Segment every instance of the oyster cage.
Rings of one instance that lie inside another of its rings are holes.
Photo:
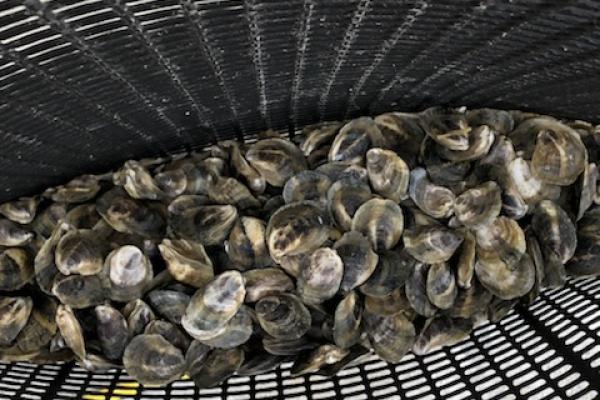
[[[177,381],[163,388],[143,388],[120,370],[111,370],[105,373],[91,373],[71,363],[58,365],[34,365],[26,363],[0,364],[0,399],[21,399],[148,400],[171,399],[176,400],[209,399],[247,400],[284,398],[289,400],[336,399],[368,400],[373,399],[409,399],[430,400],[443,398],[451,400],[472,399],[596,399],[600,397],[600,388],[597,383],[600,375],[600,279],[592,278],[568,279],[565,287],[544,291],[530,307],[519,306],[498,323],[481,325],[467,340],[424,356],[416,356],[410,353],[397,365],[389,364],[374,357],[362,364],[343,370],[331,379],[315,375],[290,377],[289,363],[267,374],[250,377],[233,377],[220,386],[212,389],[197,389],[190,379]]]
[[[82,173],[103,173],[126,160],[177,152],[232,138],[247,139],[266,129],[293,132],[311,123],[396,110],[418,110],[435,105],[516,108],[600,123],[598,96],[600,92],[600,2],[589,0],[464,0],[134,0],[0,0],[0,202],[41,191]],[[143,399],[439,399],[600,399],[600,278],[569,279],[563,288],[545,291],[529,308],[519,307],[498,323],[481,326],[464,342],[419,358],[409,353],[397,366],[374,359],[327,378],[314,375],[292,378],[286,366],[259,377],[233,377],[216,389],[198,390],[190,380],[181,380],[163,388],[142,388],[123,372],[91,373],[73,365],[0,364],[0,399],[77,399],[100,400]]]

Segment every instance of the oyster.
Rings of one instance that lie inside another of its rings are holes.
[[[144,334],[156,334],[161,336],[174,346],[183,351],[187,350],[190,345],[191,341],[187,335],[175,324],[162,320],[152,320],[145,326]]]
[[[579,135],[572,129],[556,121],[545,119],[536,119],[536,128],[538,132],[533,153],[531,157],[531,166],[533,173],[546,183],[561,186],[569,185],[575,182],[579,175],[584,171],[587,158],[587,151]]]
[[[378,263],[373,273],[364,284],[359,287],[360,292],[367,296],[378,297],[383,297],[388,295],[397,289],[402,287],[408,278],[412,271],[416,262],[405,250],[401,251],[394,249],[379,253]]]
[[[0,219],[0,246],[12,247],[16,247],[23,246],[27,244],[33,239],[34,235],[32,232],[30,232],[22,226],[11,221],[7,219]]]
[[[182,316],[183,315],[190,300],[190,296],[181,292],[173,290],[161,290],[158,289],[148,292],[146,296],[147,302],[155,311],[158,315],[175,324],[180,324]]]
[[[56,266],[61,273],[65,275],[75,274],[86,275],[93,275],[99,273],[103,267],[104,257],[102,245],[96,236],[89,230],[72,230],[67,232],[62,236],[57,244],[55,258]]]
[[[322,207],[326,206],[327,202],[327,194],[332,182],[328,176],[319,172],[306,170],[308,171],[302,171],[290,178],[284,185],[282,194],[286,204],[303,201],[313,201],[317,203]]]
[[[496,258],[488,259],[480,258],[475,265],[475,272],[479,281],[489,291],[496,296],[504,300],[509,300],[523,296],[531,290],[535,281],[535,268],[531,258],[526,252],[515,264],[508,264]]]
[[[486,225],[492,222],[495,218],[499,216],[502,207],[501,190],[499,186],[494,181],[488,181],[474,188],[467,190],[457,197],[454,204],[454,212],[459,222],[468,227],[475,227],[479,225]]]
[[[372,148],[366,152],[366,165],[369,180],[375,192],[397,203],[407,198],[410,173],[408,165],[395,152],[379,148]]]
[[[225,243],[225,250],[231,261],[235,266],[241,269],[246,269],[254,266],[261,267],[271,264],[267,250],[265,237],[266,229],[265,222],[257,218],[242,216],[234,225],[230,232],[228,240]]]
[[[115,184],[123,186],[123,187],[131,197],[137,199],[158,200],[165,196],[164,192],[159,187],[147,169],[139,162],[132,160],[128,160],[116,174]]]
[[[228,205],[233,205],[240,209],[252,208],[256,208],[260,206],[259,201],[255,198],[247,187],[238,180],[233,178],[217,177],[209,189],[207,195],[215,204]]]
[[[21,224],[29,224],[34,220],[40,199],[37,197],[25,197],[6,203],[0,205],[0,214],[12,221]]]
[[[365,296],[365,311],[371,314],[386,316],[393,315],[402,312],[407,316],[414,316],[414,311],[406,295],[404,286],[394,290],[389,294],[383,297]]]
[[[477,253],[480,259],[497,259],[505,263],[510,267],[519,261],[525,252],[526,246],[525,237],[523,231],[517,222],[501,215],[490,224],[476,229]]]
[[[329,122],[315,125],[307,126],[303,128],[304,139],[300,145],[300,148],[304,154],[307,157],[318,149],[331,143],[341,127],[341,123],[337,122]]]
[[[16,338],[25,326],[27,323],[33,308],[33,302],[31,298],[27,297],[6,297],[2,296],[0,299],[0,346],[9,346]]]
[[[467,338],[473,327],[472,321],[468,319],[454,318],[450,318],[446,316],[437,316],[428,320],[417,337],[412,348],[413,352],[418,355],[423,355],[431,352],[443,346],[449,346],[459,342]]]
[[[307,162],[301,150],[292,143],[279,138],[270,138],[261,140],[251,145],[246,153],[246,158],[248,161],[270,185],[277,187],[282,187],[288,179],[299,172],[307,169]]]
[[[471,287],[476,259],[476,241],[474,235],[470,232],[466,232],[464,235],[464,239],[460,251],[456,267],[456,282],[459,287],[467,289]]]
[[[455,197],[451,190],[445,187],[433,184],[428,180],[426,171],[422,168],[416,168],[411,171],[410,176],[409,195],[416,205],[425,213],[435,218],[446,218],[451,216],[453,212]]]
[[[122,311],[122,313],[127,320],[127,324],[131,338],[143,333],[148,323],[156,319],[156,317],[150,306],[143,301],[144,300],[137,299],[126,304]]]
[[[342,301],[340,301],[335,310],[333,330],[333,339],[336,345],[344,349],[349,348],[358,342],[360,338],[360,332],[363,310],[362,302],[356,292],[352,291],[347,294]]]
[[[471,130],[468,135],[468,147],[464,150],[457,150],[451,149],[442,145],[438,146],[438,152],[440,156],[448,160],[456,162],[467,161],[471,161],[479,159],[486,155],[489,151],[494,142],[495,138],[494,132],[486,125],[481,125]]]
[[[127,321],[123,315],[116,309],[109,305],[99,305],[94,308],[97,322],[96,329],[103,353],[109,360],[119,360],[122,356],[125,349],[130,339],[130,333],[128,329]]]
[[[318,373],[323,366],[337,363],[345,358],[349,354],[349,350],[342,349],[333,345],[326,344],[319,347],[311,352],[302,353],[296,360],[291,369],[291,374],[294,376],[310,373]]]
[[[596,275],[600,273],[600,207],[596,206],[587,212],[577,225],[578,244],[575,253],[566,266],[567,271],[571,274],[576,275]]]
[[[437,309],[431,302],[428,295],[427,286],[429,266],[428,265],[417,263],[405,284],[405,292],[407,300],[415,311],[419,314],[427,317],[431,317],[436,313]]]
[[[191,207],[178,214],[170,212],[169,219],[169,227],[175,236],[184,239],[197,241],[205,245],[212,245],[222,243],[229,234],[238,216],[238,211],[234,206],[228,205],[208,205],[206,206]]]
[[[246,292],[245,302],[252,303],[257,301],[266,296],[293,290],[294,288],[294,282],[280,268],[266,268],[264,269],[260,269],[250,270],[243,273],[243,277],[245,282]]]
[[[404,227],[404,217],[401,208],[394,201],[374,198],[361,205],[355,212],[352,222],[352,230],[359,232],[366,236],[371,242],[375,251],[389,250],[397,244],[401,237]]]
[[[231,140],[228,144],[230,152],[230,158],[232,166],[240,176],[244,178],[249,188],[256,193],[261,193],[265,191],[266,185],[266,180],[247,160],[242,153],[240,147],[237,142]]]
[[[353,179],[343,179],[334,183],[330,188],[327,195],[329,212],[333,221],[339,228],[345,231],[351,230],[352,220],[354,215],[359,207],[366,202],[372,197],[371,191],[368,185]]]
[[[405,249],[410,255],[419,261],[427,264],[440,263],[448,261],[459,247],[463,240],[462,236],[456,231],[441,226],[431,225],[429,226],[420,226],[410,229],[406,229],[403,238]]]
[[[301,299],[307,304],[319,304],[331,298],[338,292],[344,273],[344,265],[336,250],[329,248],[319,248],[310,255],[306,268],[302,269],[297,281],[297,289]]]
[[[127,245],[112,251],[106,258],[102,275],[103,282],[108,291],[108,295],[112,300],[124,302],[139,298],[153,277],[153,269],[149,259],[143,253],[140,249],[135,246]]]
[[[238,271],[227,271],[218,275],[203,288],[197,290],[191,299],[181,319],[181,323],[183,327],[189,335],[198,340],[206,340],[222,334],[225,330],[225,326],[230,319],[237,313],[244,300],[246,293],[243,276]]]
[[[52,293],[64,304],[76,309],[86,308],[92,306],[100,304],[106,299],[106,291],[100,278],[95,275],[72,275],[68,276],[56,277],[52,289]]]
[[[278,210],[271,216],[266,229],[266,234],[267,244],[271,257],[276,261],[287,255],[295,255],[313,250],[319,247],[328,238],[329,232],[328,219],[323,211],[317,204],[310,202],[300,202],[287,205]]]
[[[510,133],[514,129],[515,123],[512,115],[508,111],[486,108],[482,108],[480,109],[468,110],[466,113],[467,120],[470,126],[477,126],[486,125],[496,132],[503,135]]]
[[[344,269],[343,277],[340,286],[340,290],[346,293],[361,285],[366,282],[376,269],[378,261],[378,255],[374,252],[370,243],[360,232],[351,231],[346,233],[334,244],[333,249],[337,252],[343,263]]]
[[[208,388],[216,386],[234,374],[240,367],[244,361],[244,351],[238,348],[233,349],[216,349],[211,351],[200,368],[190,375],[197,387],[202,388]]]
[[[136,234],[145,237],[152,238],[161,237],[164,233],[166,224],[164,218],[159,211],[148,206],[139,200],[131,199],[122,189],[112,189],[101,196],[96,203],[97,211],[108,224],[114,229],[119,232]]]
[[[448,263],[439,263],[437,264],[432,264],[428,270],[426,282],[426,289],[427,297],[434,306],[441,309],[447,309],[451,307],[457,295],[457,289],[456,280],[453,272]]]
[[[70,203],[82,203],[91,200],[97,195],[101,188],[97,177],[92,175],[85,175],[74,179],[64,185],[52,188],[46,190],[43,195],[55,202]]]
[[[419,116],[416,114],[393,112],[379,115],[374,119],[376,124],[384,136],[389,147],[393,150],[413,169],[416,165],[421,143],[425,136],[425,134],[419,123]]]
[[[5,291],[13,291],[21,288],[34,279],[34,270],[33,261],[28,251],[21,248],[9,248],[4,250],[0,250],[0,290]]]
[[[200,340],[204,344],[214,348],[231,349],[235,348],[247,342],[253,333],[253,321],[251,309],[245,306],[241,306],[237,312],[226,324],[223,332],[218,335],[205,340]]]
[[[282,293],[268,296],[262,298],[256,303],[255,308],[258,321],[262,329],[269,335],[277,339],[293,340],[301,337],[309,330],[311,323],[311,315],[309,311],[299,298],[291,294],[286,294]]]
[[[142,334],[133,338],[126,348],[123,355],[123,363],[129,374],[139,382],[145,385],[165,385],[181,377],[184,372],[186,367],[184,357],[180,349],[168,342],[163,336],[154,334]]]
[[[399,362],[402,358],[412,347],[416,336],[416,331],[414,326],[406,317],[403,313],[398,313],[390,316],[380,316],[367,314],[365,317],[366,329],[371,346],[377,355],[387,362],[395,363]]]
[[[552,201],[545,200],[536,205],[531,222],[531,226],[539,241],[544,250],[553,252],[563,264],[573,257],[577,246],[577,235],[575,226],[565,211]]]
[[[56,325],[69,348],[72,350],[75,355],[81,359],[84,359],[86,355],[85,341],[82,328],[72,309],[68,306],[63,305],[59,305],[56,312]]]
[[[362,117],[353,120],[344,125],[336,136],[331,146],[328,158],[331,161],[340,161],[349,163],[360,164],[364,161],[365,156],[370,147],[381,147],[385,145],[385,139],[373,119],[368,117]]]
[[[169,272],[174,279],[184,283],[198,288],[203,286],[213,279],[214,275],[214,269],[213,264],[206,252],[204,247],[201,243],[187,240],[173,240],[165,238],[158,246],[160,253],[165,261]]]

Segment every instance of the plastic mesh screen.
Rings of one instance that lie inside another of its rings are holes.
[[[565,287],[544,292],[537,301],[528,308],[518,308],[498,323],[481,326],[466,341],[422,357],[409,354],[397,366],[375,359],[342,371],[332,378],[314,376],[290,377],[289,370],[285,366],[271,373],[254,377],[233,377],[220,387],[199,391],[190,380],[181,380],[159,390],[140,387],[122,371],[116,370],[105,373],[91,373],[71,364],[37,366],[24,363],[0,364],[0,398],[29,399],[77,399],[100,400],[135,399],[160,399],[189,400],[194,398],[245,400],[282,398],[299,400],[304,399],[453,399],[595,399],[600,397],[598,383],[600,367],[600,279],[573,279]]]
[[[83,173],[104,172],[125,160],[204,146],[217,140],[237,137],[244,140],[267,128],[292,132],[308,123],[395,110],[416,110],[438,104],[528,109],[566,117],[600,121],[600,2],[589,0],[524,0],[520,1],[388,0],[201,0],[83,0],[0,0],[0,201],[35,192]],[[0,398],[43,399],[172,399],[211,398],[254,399],[269,398],[434,399],[438,398],[531,399],[599,398],[600,359],[600,280],[571,280],[564,289],[545,292],[532,307],[518,309],[498,324],[481,327],[466,342],[426,357],[409,356],[396,367],[376,360],[344,371],[331,380],[315,376],[291,378],[286,368],[255,378],[234,377],[217,389],[198,391],[189,380],[177,382],[164,389],[140,389],[120,371],[94,375],[72,365],[0,364]]]
[[[414,110],[437,104],[525,108],[562,116],[599,121],[598,95],[600,87],[600,2],[589,0],[452,1],[342,0],[235,0],[84,0],[0,0],[0,111],[2,116],[0,158],[0,201],[35,192],[84,172],[103,172],[128,158],[135,158],[201,146],[218,139],[248,136],[267,128],[290,130],[324,119],[336,119],[362,114],[374,114],[393,109]]]

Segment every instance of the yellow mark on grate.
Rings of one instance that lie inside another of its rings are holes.
[[[82,397],[83,400],[107,400],[105,395],[91,394],[84,394]]]
[[[121,396],[133,396],[138,393],[139,383],[135,382],[120,382],[116,384],[122,388],[112,389],[112,393],[109,393],[109,388],[102,388],[97,391],[104,394],[84,394],[82,398],[85,400],[121,400]]]
[[[117,383],[117,386],[121,387],[130,388],[139,388],[140,384],[138,382],[132,381],[124,381],[126,382],[121,382]]]

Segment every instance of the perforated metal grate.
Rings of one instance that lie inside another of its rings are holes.
[[[454,346],[420,357],[409,354],[396,366],[373,358],[363,364],[342,371],[332,378],[316,376],[290,377],[289,364],[271,373],[254,377],[233,377],[220,387],[199,391],[190,380],[182,380],[160,389],[140,387],[122,371],[114,370],[104,373],[91,373],[71,364],[37,366],[24,363],[0,364],[0,398],[41,400],[46,399],[83,399],[90,400],[161,399],[188,400],[198,398],[244,400],[285,398],[290,399],[408,399],[431,400],[440,398],[453,400],[470,399],[596,399],[600,397],[600,389],[597,383],[600,375],[600,279],[570,279],[565,287],[544,292],[537,301],[528,308],[520,307],[498,323],[481,326],[466,340]]]

